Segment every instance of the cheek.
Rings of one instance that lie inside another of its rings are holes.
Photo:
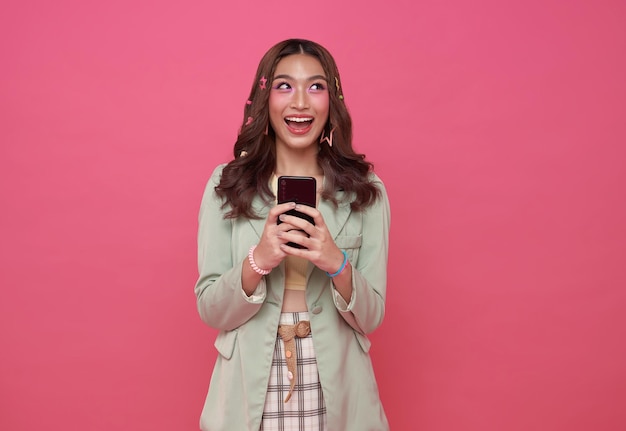
[[[281,102],[281,98],[277,97],[273,94],[270,94],[270,99],[269,97],[268,106],[270,119],[271,123],[276,121],[282,117],[282,112],[285,104]]]
[[[329,111],[329,95],[326,93],[311,97],[311,103],[315,109],[318,114],[327,114]]]
[[[271,93],[268,101],[268,105],[270,112],[274,111],[277,109],[278,101],[274,93]]]
[[[270,112],[281,112],[285,110],[288,106],[290,102],[291,95],[287,93],[271,93],[268,101],[268,105]]]
[[[329,116],[329,104],[327,101],[326,103],[321,105],[317,112],[324,117],[325,121],[328,120]]]

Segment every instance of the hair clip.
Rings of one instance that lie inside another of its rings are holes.
[[[251,105],[252,103],[252,101],[251,100],[247,100],[246,103],[246,105]]]
[[[253,121],[253,117],[248,117],[246,122],[245,124],[246,126],[251,124]]]
[[[338,77],[335,77],[336,88],[338,93],[339,93],[340,89],[340,87]],[[339,96],[338,96],[340,100],[343,100],[344,98],[342,94],[339,94]]]
[[[267,80],[264,75],[259,81],[260,83],[260,89],[264,90],[265,88],[266,90],[266,84]]]

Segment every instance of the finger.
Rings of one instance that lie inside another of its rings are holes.
[[[276,225],[276,232],[281,233],[283,233],[296,230],[301,230],[301,228],[293,225],[287,222],[283,222],[280,224]]]
[[[300,217],[287,214],[283,214],[278,217],[283,224],[287,223],[292,226],[296,229],[305,231],[310,235],[314,226],[308,221]]]
[[[307,245],[310,240],[302,231],[292,231],[281,234],[281,241],[283,241],[280,246],[283,251],[287,253],[292,255],[296,255],[300,256],[308,248]],[[304,249],[300,248],[293,247],[292,244],[297,244],[305,248]]]
[[[313,218],[315,226],[320,227],[325,225],[323,217],[321,213],[317,208],[311,207],[307,205],[297,204],[295,210],[307,215]]]
[[[295,202],[286,202],[288,203],[279,204],[273,207],[269,212],[267,220],[267,224],[276,224],[279,216],[284,213],[295,208]]]
[[[309,236],[304,232],[300,230],[293,230],[286,232],[288,233],[290,237],[295,238],[299,241],[303,238],[308,238]]]

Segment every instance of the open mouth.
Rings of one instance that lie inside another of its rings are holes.
[[[308,132],[311,128],[314,120],[313,117],[286,117],[284,121],[292,133],[300,134]]]

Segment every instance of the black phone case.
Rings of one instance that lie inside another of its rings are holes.
[[[277,199],[278,203],[294,202],[312,207],[316,207],[316,181],[314,177],[290,176],[281,176],[278,178],[277,193]],[[313,218],[294,209],[286,212],[286,214],[302,218],[314,224]],[[301,245],[289,242],[288,245],[292,247],[303,248]],[[280,219],[277,224],[281,224]]]

